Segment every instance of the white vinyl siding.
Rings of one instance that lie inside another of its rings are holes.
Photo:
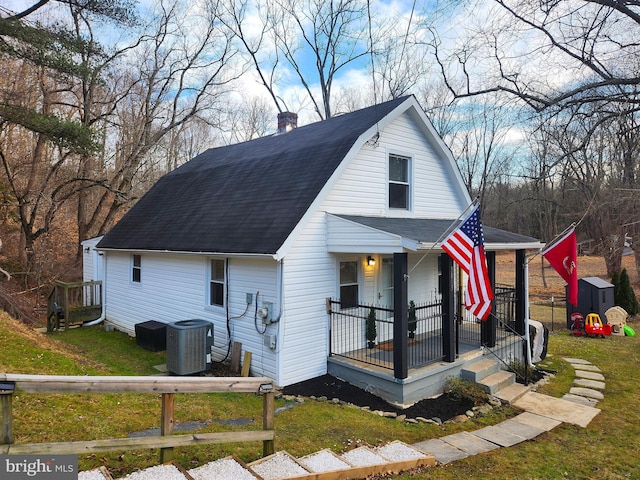
[[[365,145],[353,158],[328,195],[322,208],[326,211],[337,214],[383,216],[405,216],[424,218],[456,218],[467,205],[452,175],[451,165],[444,159],[439,157],[408,114],[403,114],[386,127],[381,135],[377,146]],[[390,153],[411,157],[411,210],[388,209],[388,157]]]
[[[277,263],[271,259],[247,258],[230,258],[227,282],[229,303],[229,323],[226,317],[226,309],[215,309],[207,308],[208,273],[210,258],[203,255],[186,255],[145,253],[143,257],[144,267],[144,278],[142,283],[134,286],[130,282],[130,254],[110,251],[105,253],[108,285],[106,301],[106,318],[118,329],[133,335],[137,323],[154,320],[164,323],[170,323],[187,319],[202,319],[212,322],[214,326],[214,361],[221,361],[228,353],[228,342],[227,325],[231,331],[232,341],[242,342],[243,350],[252,352],[252,374],[276,378],[276,352],[264,346],[264,337],[257,332],[254,317],[256,300],[259,308],[263,302],[272,302],[278,311]],[[267,327],[266,334],[277,334],[277,323]],[[246,305],[247,292],[253,295],[252,305]]]
[[[102,255],[95,250],[95,247],[102,238],[102,236],[96,237],[81,242],[83,254],[82,257],[83,277],[83,281],[88,282],[86,281],[102,280]]]

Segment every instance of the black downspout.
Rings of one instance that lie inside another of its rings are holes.
[[[455,287],[453,262],[447,253],[442,253],[441,258],[442,286],[442,330],[443,352],[444,361],[450,362],[454,362],[456,358],[455,312]]]
[[[394,253],[393,261],[394,275],[393,285],[394,291],[394,322],[393,326],[394,346],[393,352],[394,370],[394,377],[398,379],[406,379],[408,376],[408,257],[407,253]]]

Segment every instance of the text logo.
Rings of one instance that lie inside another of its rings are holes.
[[[77,480],[78,464],[78,459],[77,455],[59,455],[55,456],[47,455],[0,455],[0,478],[4,480]]]

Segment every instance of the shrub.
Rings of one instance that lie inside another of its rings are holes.
[[[377,336],[376,315],[375,309],[371,306],[366,322],[366,338],[370,345],[374,342]]]
[[[444,390],[444,393],[448,394],[453,400],[469,400],[476,406],[485,403],[488,399],[488,393],[478,384],[470,380],[463,379],[458,377],[451,377],[447,379]]]
[[[416,308],[415,304],[412,299],[409,304],[408,313],[408,324],[409,338],[414,338],[417,327],[417,323]]]
[[[614,283],[615,286],[614,291],[614,298],[615,304],[625,309],[629,315],[633,316],[637,314],[639,310],[638,300],[632,287],[626,269],[623,269],[619,276],[619,281],[617,285]],[[612,277],[612,282],[613,284],[614,277]]]

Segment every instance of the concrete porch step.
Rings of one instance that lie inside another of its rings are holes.
[[[503,402],[510,404],[517,401],[523,396],[530,391],[529,388],[521,384],[514,383],[497,391],[494,395],[496,397]]]
[[[487,358],[485,358],[466,366],[460,371],[461,378],[479,383],[485,378],[490,375],[498,372],[501,370],[500,365],[494,360]]]
[[[509,372],[502,370],[487,376],[477,383],[491,395],[496,395],[496,393],[515,383],[516,376],[513,372]]]

